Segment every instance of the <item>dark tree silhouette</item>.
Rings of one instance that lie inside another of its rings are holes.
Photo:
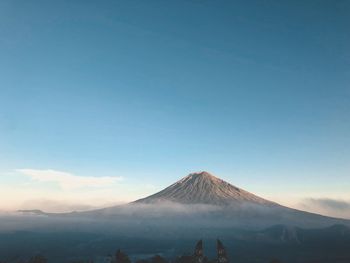
[[[217,240],[217,262],[220,263],[229,263],[229,262],[225,248],[221,241],[218,238]]]
[[[193,256],[194,260],[195,263],[203,263],[204,259],[203,243],[202,240],[199,240],[196,245],[195,248]]]
[[[115,262],[118,263],[131,263],[131,262],[127,254],[126,254],[119,249],[118,250],[116,253],[115,258]]]

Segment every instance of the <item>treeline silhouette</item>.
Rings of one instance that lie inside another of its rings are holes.
[[[229,259],[224,246],[220,240],[217,240],[217,257],[214,259],[208,259],[204,254],[203,247],[203,243],[201,239],[196,244],[193,255],[182,255],[177,257],[173,260],[168,260],[161,256],[157,255],[147,259],[140,259],[135,261],[134,263],[231,263]],[[114,256],[107,256],[104,262],[107,263],[132,263],[128,255],[119,249],[118,249]],[[22,260],[16,261],[16,263],[48,263],[47,258],[42,255],[36,255],[27,260],[28,261]],[[96,263],[92,260],[73,260],[68,263]],[[282,263],[279,259],[272,259],[267,263]],[[0,263],[9,263],[6,261],[0,261]]]

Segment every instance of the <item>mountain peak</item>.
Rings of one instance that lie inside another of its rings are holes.
[[[137,203],[158,203],[163,201],[167,201],[185,204],[202,204],[225,205],[245,203],[264,204],[275,204],[237,187],[205,171],[201,171],[192,173],[191,173],[163,190],[148,197],[134,201]]]
[[[191,173],[188,175],[184,177],[175,183],[176,184],[178,184],[186,182],[191,182],[195,180],[198,180],[211,182],[215,183],[217,181],[222,181],[222,180],[216,177],[208,172],[204,171],[199,171],[201,172],[195,172]]]
[[[199,172],[195,172],[191,173],[186,177],[200,177],[198,176],[207,177],[216,177],[214,176],[208,172],[206,171],[201,171]]]

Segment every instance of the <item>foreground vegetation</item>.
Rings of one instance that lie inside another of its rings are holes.
[[[179,256],[173,260],[168,260],[161,256],[157,255],[147,259],[140,259],[135,261],[135,263],[230,263],[226,250],[220,240],[217,240],[217,258],[213,259],[208,259],[205,255],[204,257],[202,240],[199,240],[196,245],[193,255],[185,255]],[[107,256],[101,261],[95,262],[92,260],[77,260],[71,261],[68,263],[97,263],[101,262],[106,263],[132,263],[128,255],[119,249],[113,256],[111,255]],[[45,256],[41,255],[36,255],[28,260],[24,260],[16,261],[16,263],[47,263],[49,262]],[[283,263],[276,259],[272,259],[269,263]],[[11,263],[13,262],[0,261],[0,263]]]

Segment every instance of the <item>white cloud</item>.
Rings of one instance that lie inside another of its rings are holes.
[[[298,205],[297,205],[299,209],[330,216],[350,219],[350,200],[335,199],[329,198],[306,198],[302,199]]]
[[[62,189],[67,190],[77,189],[87,187],[95,187],[93,188],[102,187],[107,187],[118,182],[122,180],[122,177],[112,177],[108,176],[94,177],[80,176],[74,175],[70,173],[60,171],[50,170],[25,169],[19,169],[15,171],[17,171],[24,175],[28,176],[33,180],[39,182],[50,182],[57,183]]]

